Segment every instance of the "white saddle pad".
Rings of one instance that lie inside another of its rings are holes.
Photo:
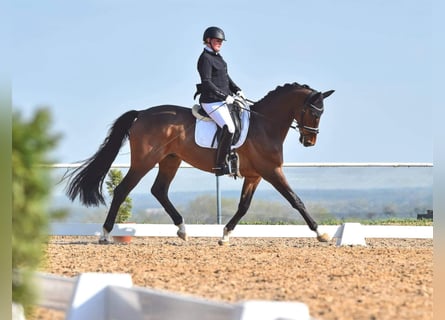
[[[213,121],[205,121],[197,118],[195,129],[195,141],[199,146],[207,148],[217,148],[218,142],[217,144],[216,138],[213,142],[217,128],[217,124]],[[248,110],[242,110],[241,117],[241,132],[240,137],[237,143],[231,147],[232,149],[240,147],[245,141],[248,131],[249,127],[250,109],[248,105],[244,108]],[[212,146],[212,142],[215,144]]]

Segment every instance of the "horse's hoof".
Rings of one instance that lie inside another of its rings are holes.
[[[178,237],[185,241],[188,241],[188,237],[186,233],[184,232],[182,232],[178,230],[177,235]]]
[[[229,244],[229,240],[226,240],[220,239],[218,242],[219,245],[222,246],[228,246]]]
[[[98,243],[103,245],[107,245],[112,243],[111,241],[105,238],[100,238],[102,239],[99,239]]]
[[[323,233],[325,234],[319,235],[317,236],[317,240],[320,242],[326,242],[330,241],[330,237],[327,233]]]

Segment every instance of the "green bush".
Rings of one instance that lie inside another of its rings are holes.
[[[108,193],[113,198],[114,190],[119,184],[123,180],[123,176],[121,171],[117,169],[111,169],[108,173],[107,178],[106,185]],[[131,212],[132,208],[132,199],[127,196],[124,201],[119,208],[118,213],[116,219],[116,223],[122,223],[128,221],[132,214]]]
[[[47,201],[49,197],[52,183],[49,170],[38,165],[49,163],[48,154],[56,145],[61,136],[48,133],[51,122],[50,110],[42,108],[36,111],[29,121],[24,120],[19,112],[14,112],[12,119],[12,242],[12,268],[13,272],[12,291],[12,300],[23,305],[27,311],[36,298],[29,280],[32,273],[38,266],[43,256],[43,246],[47,241],[50,214],[48,212]]]

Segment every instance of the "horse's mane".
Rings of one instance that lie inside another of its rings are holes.
[[[269,91],[264,97],[257,102],[257,104],[259,104],[266,100],[268,100],[273,97],[283,92],[283,91],[287,91],[291,89],[298,88],[305,88],[313,90],[312,89],[312,88],[306,84],[304,84],[302,85],[296,82],[292,83],[287,83],[281,86],[277,86],[274,90]]]

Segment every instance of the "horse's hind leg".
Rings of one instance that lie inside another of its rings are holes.
[[[132,189],[133,189],[149,169],[142,171],[137,171],[132,168],[131,167],[121,182],[114,190],[113,198],[105,221],[103,227],[103,235],[99,238],[99,243],[105,244],[109,243],[109,235],[112,230],[114,226],[117,214],[120,206]]]
[[[161,204],[169,215],[173,221],[175,225],[179,227],[177,234],[180,238],[186,241],[187,237],[183,218],[176,209],[171,202],[168,196],[168,192],[171,182],[176,174],[181,162],[181,159],[175,155],[171,154],[159,162],[159,170],[156,178],[151,190],[152,193]]]

